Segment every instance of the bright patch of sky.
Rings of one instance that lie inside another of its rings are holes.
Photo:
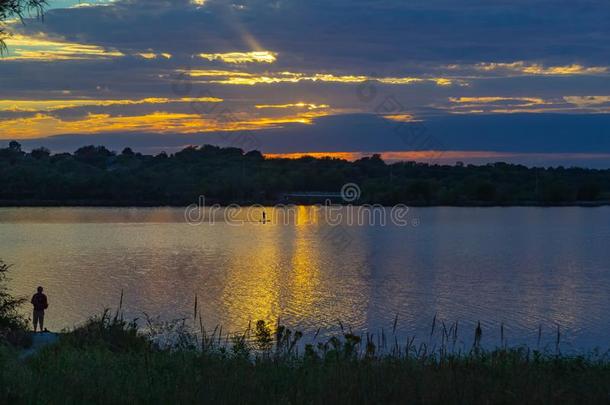
[[[56,9],[68,8],[79,7],[84,7],[92,5],[99,5],[108,4],[113,2],[113,0],[85,0],[81,1],[77,0],[56,0],[49,2],[47,10]]]

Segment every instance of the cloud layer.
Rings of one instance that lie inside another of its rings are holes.
[[[263,131],[287,138],[273,143],[270,153],[408,151],[404,144],[389,144],[372,133],[364,144],[325,129],[326,118],[347,128],[379,131],[360,121],[368,113],[372,122],[419,122],[437,130],[441,136],[471,151],[558,153],[592,153],[599,143],[593,139],[610,137],[604,115],[610,112],[610,7],[608,1],[518,0],[487,1],[479,0],[330,0],[246,0],[235,2],[216,0],[118,0],[89,2],[57,1],[42,21],[28,20],[26,25],[10,22],[9,54],[0,60],[0,85],[3,89],[0,105],[0,139],[34,139],[67,134],[83,134],[90,143],[103,142],[105,133],[128,138],[137,133],[150,140],[149,147],[157,144],[154,134],[200,136],[214,132]],[[296,127],[309,132],[307,139],[291,135]],[[563,128],[578,128],[578,133],[564,134]],[[535,148],[523,139],[538,140]]]

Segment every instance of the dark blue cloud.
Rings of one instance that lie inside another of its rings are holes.
[[[250,111],[255,103],[321,102],[346,112],[374,112],[384,97],[395,96],[407,112],[425,120],[425,131],[450,150],[475,150],[538,153],[610,153],[609,115],[581,114],[585,110],[571,107],[572,114],[491,114],[451,115],[451,97],[534,97],[544,100],[547,108],[568,108],[563,96],[610,95],[609,72],[578,74],[562,76],[480,69],[479,63],[511,63],[520,61],[542,67],[573,65],[608,67],[610,58],[610,3],[606,0],[567,1],[563,0],[332,0],[243,0],[237,3],[220,0],[208,0],[199,8],[189,0],[119,0],[107,6],[49,10],[44,22],[29,21],[25,27],[14,27],[17,31],[31,34],[42,32],[78,43],[93,44],[119,50],[127,56],[105,60],[52,62],[0,62],[0,83],[4,98],[54,98],[69,90],[69,97],[110,98],[174,97],[171,84],[178,69],[223,69],[261,73],[282,71],[403,77],[412,75],[425,77],[452,76],[465,80],[460,85],[438,86],[429,82],[400,86],[375,84],[379,97],[370,103],[358,97],[355,84],[322,83],[270,84],[245,87],[193,82],[194,90],[204,89],[221,98],[236,112]],[[295,125],[256,133],[265,152],[346,151],[380,151],[407,150],[410,146],[391,128],[395,123],[369,115],[348,114],[320,118],[311,126]],[[107,143],[113,147],[133,146],[148,150],[178,148],[188,144],[227,143],[227,133],[190,135],[128,134],[71,135],[25,142],[29,145],[45,144],[57,149],[69,150],[86,143]],[[192,54],[255,50],[259,48],[279,53],[276,63],[232,66],[221,62],[192,58]],[[81,109],[55,114],[64,118],[104,111],[114,115],[142,113],[144,106],[107,109]],[[144,60],[137,52],[172,53],[172,59]],[[513,107],[513,101],[499,100],[493,105]],[[167,111],[180,112],[179,107],[162,107]],[[608,112],[608,103],[597,105]],[[3,119],[12,115],[3,111]]]
[[[45,22],[45,29],[76,39],[128,49],[147,49],[191,53],[250,49],[252,40],[283,55],[280,64],[343,69],[354,68],[355,61],[370,68],[405,63],[433,61],[437,63],[530,60],[554,64],[571,63],[606,64],[610,58],[610,4],[606,1],[523,0],[501,1],[467,0],[419,0],[415,1],[387,0],[335,0],[331,1],[313,0],[246,0],[236,3],[219,0],[206,0],[204,7],[196,8],[189,0],[120,0],[110,6],[55,10],[50,11]],[[32,24],[29,29],[39,29],[38,24]]]

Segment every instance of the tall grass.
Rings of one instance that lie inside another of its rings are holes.
[[[191,318],[167,323],[145,315],[145,328],[139,328],[137,321],[125,321],[120,309],[115,312],[106,311],[77,328],[62,335],[57,345],[47,347],[24,361],[19,360],[17,351],[7,346],[0,347],[0,403],[283,403],[297,404],[358,403],[448,403],[452,404],[509,403],[608,403],[610,399],[610,362],[605,355],[567,356],[559,352],[561,333],[557,331],[556,350],[547,351],[507,345],[502,324],[500,344],[496,349],[486,350],[481,343],[484,332],[480,323],[473,330],[473,343],[466,351],[458,345],[460,331],[467,333],[456,323],[448,325],[434,317],[427,341],[416,343],[413,337],[402,342],[397,338],[398,317],[388,332],[358,335],[340,325],[341,332],[332,337],[307,336],[283,326],[280,319],[272,324],[261,320],[247,326],[240,333],[227,333],[219,326],[206,330],[196,304]]]

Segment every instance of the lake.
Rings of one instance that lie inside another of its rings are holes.
[[[378,333],[382,328],[389,335],[397,316],[396,335],[400,340],[413,336],[426,340],[434,317],[447,323],[459,321],[459,334],[467,346],[478,320],[483,326],[483,341],[490,345],[498,344],[501,323],[509,344],[537,344],[538,329],[541,325],[543,344],[554,344],[557,324],[565,350],[609,349],[610,328],[610,208],[412,208],[405,227],[392,223],[357,224],[344,221],[337,225],[325,221],[325,208],[295,207],[291,221],[279,220],[286,209],[253,207],[226,219],[226,210],[205,211],[199,223],[187,223],[183,208],[0,208],[0,258],[14,265],[9,286],[15,294],[31,296],[39,284],[44,286],[50,302],[46,323],[49,329],[58,330],[76,325],[107,307],[117,307],[123,289],[123,308],[127,317],[142,317],[142,312],[165,319],[192,316],[195,295],[207,326],[222,325],[225,331],[243,331],[251,319],[281,320],[284,325],[313,334],[320,327],[322,335],[339,329],[339,323],[358,332]],[[269,223],[258,222],[264,209]],[[341,208],[347,218],[350,208]]]

